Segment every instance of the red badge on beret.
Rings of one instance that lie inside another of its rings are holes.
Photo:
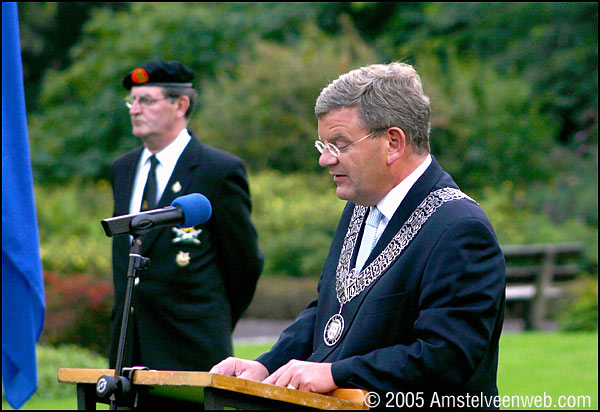
[[[132,71],[131,78],[134,84],[140,84],[147,83],[149,80],[149,76],[145,69],[141,68],[138,68]]]

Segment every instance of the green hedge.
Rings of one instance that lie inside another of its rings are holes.
[[[44,281],[46,296],[46,314],[44,322],[44,329],[39,343],[50,345],[73,344],[95,351],[100,354],[106,354],[109,343],[110,333],[110,317],[114,299],[112,282],[100,277],[83,274],[62,275],[55,272],[44,271]]]
[[[48,303],[44,341],[49,344],[77,343],[104,354],[105,342],[97,336],[106,335],[107,321],[112,303],[110,256],[111,240],[104,235],[99,220],[110,216],[112,212],[111,190],[105,181],[97,184],[73,183],[65,186],[36,188],[42,254],[44,270],[56,276],[52,285],[47,286]],[[336,197],[334,185],[328,173],[312,174],[284,174],[270,171],[250,174],[250,185],[253,202],[253,219],[258,230],[260,247],[265,256],[265,268],[253,302],[246,315],[254,317],[272,317],[275,312],[279,317],[294,318],[316,294],[316,283],[327,255],[332,237],[345,203]],[[597,227],[576,216],[557,221],[538,210],[528,197],[529,192],[507,182],[495,188],[485,188],[479,193],[467,193],[478,201],[491,220],[502,245],[576,241],[582,241],[586,246],[584,268],[597,283],[598,244]],[[574,295],[561,310],[571,318],[565,324],[589,324],[593,311],[589,297]],[[82,283],[78,288],[85,292],[85,299],[78,298],[67,286]],[[88,321],[87,315],[95,317]]]
[[[333,183],[329,174],[299,174],[285,175],[271,171],[250,176],[251,192],[254,204],[253,218],[259,234],[260,247],[265,255],[265,275],[285,275],[297,277],[308,276],[319,277],[339,218],[345,203],[336,197]]]
[[[57,374],[59,368],[81,368],[104,369],[108,368],[108,362],[106,358],[86,349],[73,345],[65,345],[58,347],[51,347],[40,345],[36,346],[38,370],[38,387],[37,391],[31,399],[53,399],[71,397],[75,394],[75,385],[58,383]],[[2,400],[5,401],[4,392],[3,388],[2,396]]]
[[[580,241],[584,243],[584,270],[597,275],[598,261],[598,231],[597,226],[586,224],[582,220],[575,217],[569,218],[559,222],[553,221],[549,215],[535,209],[530,202],[528,191],[517,187],[510,182],[504,182],[501,186],[494,188],[485,188],[480,195],[474,197],[491,220],[501,245],[547,243]]]
[[[560,329],[569,332],[594,331],[598,331],[598,279],[588,275],[582,277],[568,286],[566,297],[560,302],[558,318]]]
[[[336,197],[333,183],[328,174],[299,174],[285,175],[275,172],[264,172],[250,176],[253,205],[253,218],[259,234],[260,246],[266,257],[265,275],[319,276],[338,220],[345,203]],[[85,273],[111,278],[111,239],[105,236],[100,220],[112,216],[112,195],[108,182],[102,181],[97,184],[78,182],[63,186],[43,187],[37,185],[35,190],[40,233],[41,252],[44,269],[64,274],[75,273]]]
[[[45,186],[35,185],[35,197],[37,208],[42,262],[45,270],[56,271],[63,274],[74,273],[89,273],[97,275],[108,276],[111,272],[111,243],[104,233],[100,220],[112,216],[112,193],[108,182],[104,181],[94,183],[75,181],[67,185],[59,186]]]
[[[334,185],[328,173],[310,174],[283,174],[272,171],[250,174],[250,184],[253,203],[253,219],[258,230],[260,246],[266,258],[264,276],[277,275],[319,277],[334,232],[345,203],[336,197]],[[40,232],[41,250],[44,269],[64,274],[86,273],[111,279],[111,240],[105,236],[99,221],[112,215],[112,194],[106,181],[95,184],[79,182],[57,187],[35,187]],[[493,223],[501,244],[519,244],[582,241],[586,244],[586,270],[597,275],[598,249],[597,225],[587,223],[585,219],[574,216],[555,220],[530,199],[530,192],[505,181],[501,186],[484,188],[480,193],[467,193],[478,201]],[[573,204],[574,210],[579,204]]]
[[[293,319],[305,309],[307,305],[317,297],[317,289],[318,279],[314,278],[291,278],[287,276],[265,276],[260,279],[252,302],[245,313],[245,317],[263,319]]]

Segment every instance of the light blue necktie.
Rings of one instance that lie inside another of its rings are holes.
[[[383,216],[381,212],[375,207],[370,211],[366,221],[365,227],[360,247],[356,262],[356,274],[360,273],[367,259],[374,247],[378,239],[378,235],[377,230],[380,222]]]

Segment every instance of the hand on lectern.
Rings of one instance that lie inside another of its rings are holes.
[[[322,393],[327,393],[338,388],[333,378],[331,370],[331,363],[319,363],[295,360],[291,360],[285,365],[280,368],[263,381],[263,383],[276,385],[309,392]]]
[[[208,373],[212,373],[238,377],[239,378],[261,382],[270,375],[266,367],[259,362],[251,360],[242,359],[233,357],[228,357],[213,367]]]

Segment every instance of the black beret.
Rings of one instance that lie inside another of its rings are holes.
[[[192,81],[195,77],[195,73],[188,66],[176,61],[153,61],[133,70],[127,74],[123,80],[123,85],[128,91],[134,86],[146,85],[151,86],[174,87],[193,87]]]

